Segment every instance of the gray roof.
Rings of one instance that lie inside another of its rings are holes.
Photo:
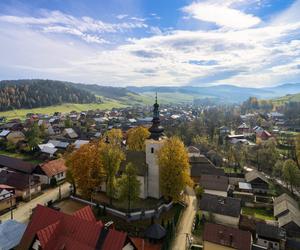
[[[234,217],[239,217],[241,210],[241,199],[233,198],[229,197],[225,197],[214,195],[204,193],[200,201],[200,210],[201,210],[218,214],[223,215]]]
[[[25,231],[26,227],[26,225],[22,223],[20,223],[14,220],[9,220],[0,224],[0,250],[8,250],[16,247],[19,243]]]
[[[276,226],[267,224],[262,222],[257,222],[256,227],[256,232],[259,237],[261,237],[275,240],[279,240],[284,239],[286,235],[284,230]]]
[[[229,184],[229,179],[227,176],[211,175],[210,175],[202,174],[199,182],[201,186],[205,189],[210,190],[223,191],[227,192]]]
[[[266,177],[261,173],[256,170],[251,170],[253,171],[248,172],[245,174],[245,178],[247,182],[250,182],[258,178],[262,180],[267,183],[269,183]]]
[[[282,227],[290,223],[290,222],[294,222],[300,229],[300,219],[299,215],[296,215],[292,212],[288,212],[288,213],[284,215],[279,217],[278,220],[279,226]]]
[[[159,224],[152,224],[152,225],[148,227],[145,231],[145,237],[149,239],[152,239],[159,240],[166,236],[166,231],[164,227],[163,227]]]
[[[138,176],[145,176],[147,173],[147,171],[146,156],[145,152],[139,151],[126,151],[126,160],[124,160],[121,164],[120,168],[120,172],[124,172],[125,170],[126,165],[129,163],[131,163],[136,167]]]

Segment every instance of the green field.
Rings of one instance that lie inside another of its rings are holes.
[[[272,102],[275,106],[279,106],[284,104],[288,102],[300,102],[300,93],[297,94],[289,95],[288,95],[274,99],[273,98]]]
[[[269,220],[275,220],[274,215],[273,217],[273,212],[270,210],[269,210],[262,208],[255,208],[245,207],[243,208],[242,209],[242,214],[247,215],[249,215],[258,219]]]
[[[128,106],[141,105],[153,105],[155,98],[155,92],[149,92],[138,95],[129,94],[125,97],[121,97],[119,100],[111,99],[104,98],[100,96],[104,103],[77,104],[73,103],[68,103],[60,105],[44,107],[29,109],[20,109],[8,111],[0,112],[0,116],[5,116],[8,120],[17,118],[24,119],[28,113],[32,113],[47,114],[51,115],[55,112],[67,113],[71,111],[78,111],[76,112],[91,110],[101,109],[103,110],[115,108],[120,108]],[[160,104],[183,103],[192,102],[194,98],[192,95],[179,93],[160,93],[158,96],[158,100]]]
[[[21,109],[2,112],[0,112],[0,116],[5,116],[8,120],[10,119],[19,118],[23,119],[25,118],[27,113],[53,114],[55,112],[59,112],[66,113],[72,111],[83,111],[101,109],[106,109],[119,108],[127,106],[129,106],[118,101],[110,100],[103,103],[96,104],[98,103],[84,104],[67,103],[61,105],[44,107],[29,109]]]

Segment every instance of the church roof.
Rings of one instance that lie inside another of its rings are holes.
[[[126,151],[126,160],[124,160],[121,164],[120,168],[120,172],[124,172],[127,164],[130,163],[131,163],[136,167],[138,176],[145,176],[147,172],[146,156],[145,152],[141,151]]]

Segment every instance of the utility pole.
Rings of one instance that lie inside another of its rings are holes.
[[[13,195],[14,197],[13,191],[9,191],[10,193],[10,208],[11,216],[11,220],[13,220],[13,210],[12,203]]]

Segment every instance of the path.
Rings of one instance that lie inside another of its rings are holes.
[[[187,187],[187,191],[188,205],[184,211],[180,220],[178,226],[175,238],[173,242],[173,245],[172,250],[185,250],[187,246],[186,241],[187,234],[191,235],[191,232],[194,218],[196,214],[197,210],[197,199],[195,193],[193,189],[189,187]]]
[[[49,201],[52,200],[57,200],[59,193],[59,187],[56,187],[56,188],[44,191],[45,192],[41,195],[33,199],[29,202],[23,202],[19,204],[17,208],[13,210],[13,219],[23,223],[27,223],[30,216],[33,208],[38,204],[42,204],[43,205]],[[62,197],[63,197],[67,196],[70,190],[69,187],[70,184],[66,182],[66,183],[62,184],[61,187],[61,193]],[[10,211],[0,216],[0,221],[5,221],[11,219],[11,215]]]

